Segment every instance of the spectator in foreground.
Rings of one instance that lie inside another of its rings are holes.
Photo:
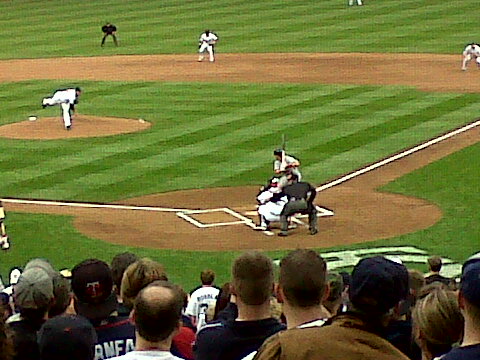
[[[117,309],[119,316],[129,316],[129,309],[123,304],[123,300],[120,292],[122,279],[125,271],[128,267],[130,265],[138,260],[138,257],[134,254],[129,252],[125,252],[115,255],[113,258],[110,267],[111,268],[114,285],[114,291],[117,295],[118,309]]]
[[[215,305],[214,318],[213,320],[223,321],[231,319],[235,319],[238,315],[238,309],[237,309],[235,296],[231,292],[231,283],[226,281],[221,288]]]
[[[267,342],[260,350],[255,359],[316,360],[326,359],[333,360],[379,360],[407,360],[408,358],[381,336],[388,321],[388,313],[406,297],[408,292],[408,274],[405,266],[389,260],[380,256],[363,259],[354,267],[349,292],[351,303],[351,311],[333,318],[329,326],[307,328],[296,331],[289,331],[289,342],[282,343],[281,352],[278,347],[269,347]]]
[[[327,297],[323,301],[324,306],[332,316],[336,315],[341,311],[341,307],[343,303],[343,294],[344,288],[343,277],[338,273],[332,272],[328,272],[327,277],[327,282],[329,290]]]
[[[154,359],[161,360],[182,360],[171,354],[170,350],[173,336],[178,332],[181,325],[181,316],[183,305],[183,299],[179,288],[176,286],[166,281],[156,281],[140,291],[135,301],[131,319],[135,324],[137,340],[135,350],[123,356],[114,358],[120,360]]]
[[[155,261],[148,258],[142,258],[128,267],[125,271],[122,281],[121,292],[125,305],[129,311],[131,311],[136,298],[141,290],[155,281],[167,281],[167,277],[163,265]],[[193,359],[193,350],[192,345],[195,340],[195,332],[187,326],[181,326],[179,330],[173,338],[171,352],[176,356],[186,359]]]
[[[432,283],[435,282],[440,282],[448,286],[452,286],[452,279],[444,277],[445,276],[440,275],[440,272],[443,264],[442,261],[441,257],[437,256],[432,256],[427,260],[429,269],[429,274],[428,272],[425,276],[425,281],[427,285]]]
[[[118,316],[116,295],[113,290],[113,280],[111,271],[108,265],[103,261],[96,259],[88,259],[75,266],[72,270],[72,278],[71,283],[74,296],[74,306],[76,313],[85,317],[90,321],[95,328],[98,337],[95,349],[96,359],[105,359],[124,354],[134,349],[135,329],[130,322],[128,317]],[[116,346],[111,346],[112,342]]]
[[[457,295],[441,283],[435,283],[430,286],[429,291],[422,295],[418,300],[412,312],[414,338],[421,350],[422,354],[422,360],[431,360],[446,353],[451,350],[452,345],[460,341],[462,334],[464,322],[463,317],[458,306]]]
[[[56,273],[52,280],[53,283],[54,301],[49,311],[48,316],[50,318],[60,315],[64,314],[69,306],[73,297],[73,294],[71,288],[70,281],[62,276],[60,273]]]
[[[462,341],[460,347],[453,349],[444,356],[441,360],[457,360],[464,359],[475,360],[480,359],[480,258],[472,258],[463,265],[462,274],[458,299],[459,306],[464,317],[464,332]]]
[[[191,295],[185,312],[188,317],[189,315],[193,325],[197,327],[198,330],[205,325],[208,321],[212,320],[218,295],[219,295],[220,289],[214,286],[215,275],[214,271],[210,269],[206,269],[201,272],[200,277],[202,286],[193,291]],[[213,314],[210,318],[206,315],[210,313]]]
[[[14,358],[16,360],[39,359],[39,354],[37,340],[37,332],[48,317],[48,312],[53,302],[54,297],[52,280],[46,271],[41,268],[36,267],[32,267],[23,272],[14,288],[14,298],[15,304],[19,312],[18,316],[14,315],[7,320],[8,325],[13,334]]]
[[[93,360],[95,356],[95,344],[97,340],[97,336],[95,330],[89,321],[83,317],[76,315],[60,315],[45,322],[39,332],[38,337],[40,356],[40,360]]]
[[[231,289],[236,298],[238,310],[238,315],[236,319],[223,322],[215,322],[208,324],[198,332],[195,355],[196,360],[235,360],[240,359],[257,350],[266,338],[281,330],[285,329],[284,325],[280,323],[270,315],[270,299],[274,286],[274,279],[273,262],[269,257],[259,252],[246,252],[235,259],[232,268],[232,280]]]
[[[50,318],[64,313],[68,307],[71,301],[72,297],[71,289],[69,281],[62,276],[59,272],[55,270],[51,264],[47,259],[39,258],[34,258],[29,261],[25,266],[25,270],[32,268],[40,268],[47,272],[52,280],[53,288],[54,299],[49,310],[48,317]]]
[[[411,312],[416,301],[417,296],[420,290],[425,285],[424,274],[418,270],[412,269],[408,269],[409,283],[409,292],[406,299],[400,303],[401,304],[391,312],[391,318],[386,330],[386,339],[411,359],[421,359],[421,349],[414,343],[412,335],[412,329]]]
[[[128,266],[123,275],[120,292],[124,305],[128,310],[132,309],[136,297],[142,288],[156,280],[162,280],[167,281],[168,277],[162,264],[151,259],[147,258],[143,258]]]
[[[330,314],[321,303],[325,297],[328,286],[326,280],[326,263],[315,251],[300,249],[289,253],[280,263],[280,272],[278,290],[280,299],[283,300],[284,307],[283,307],[288,330],[280,332],[272,336],[265,342],[257,355],[256,359],[269,359],[274,352],[276,358],[284,358],[283,346],[288,347],[292,339],[302,337],[304,330],[320,327],[325,324]]]
[[[0,358],[3,360],[12,360],[13,358],[13,345],[11,335],[11,333],[5,323],[4,318],[0,318]],[[4,311],[3,307],[0,306],[0,312]]]

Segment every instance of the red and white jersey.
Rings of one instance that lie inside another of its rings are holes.
[[[480,57],[480,45],[478,44],[470,44],[466,46],[463,52],[464,57],[465,56],[469,55],[473,55],[477,57]]]

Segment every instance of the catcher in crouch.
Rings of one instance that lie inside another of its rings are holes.
[[[257,210],[260,221],[260,225],[254,229],[261,231],[270,230],[270,222],[280,222],[280,215],[285,205],[288,201],[288,199],[279,186],[279,178],[273,177],[265,187],[262,187],[256,199],[259,205]]]

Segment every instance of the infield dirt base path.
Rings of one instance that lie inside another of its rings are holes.
[[[423,200],[400,195],[377,192],[377,188],[401,176],[459,150],[480,141],[480,130],[475,128],[469,131],[320,193],[316,199],[319,204],[335,211],[335,216],[319,219],[320,233],[312,237],[304,227],[292,230],[290,237],[267,236],[243,224],[200,229],[171,212],[154,212],[106,209],[86,209],[6,203],[7,211],[15,211],[66,214],[74,216],[74,225],[87,236],[119,244],[170,249],[207,250],[212,251],[254,249],[289,249],[299,247],[325,247],[370,241],[412,232],[432,226],[442,217],[441,209]],[[68,78],[82,80],[117,80],[243,82],[398,85],[409,85],[421,90],[443,92],[480,92],[480,72],[472,64],[467,72],[460,71],[460,57],[451,55],[407,54],[296,54],[220,54],[216,63],[197,63],[194,55],[167,55],[45,59],[0,61],[0,81],[15,81],[35,79],[65,79],[65,72],[54,70],[69,68]],[[258,187],[241,187],[177,191],[118,201],[122,204],[145,205],[169,208],[204,209],[227,207],[243,214],[254,209],[255,197]],[[0,136],[16,137],[21,132],[28,138],[43,138],[27,128],[33,125],[24,121],[0,128]],[[223,212],[191,215],[204,224],[236,220]],[[107,118],[104,132],[95,132],[94,121],[83,121],[83,136],[100,136],[111,135]],[[123,119],[125,127],[121,132],[141,131],[150,125],[131,119]],[[58,125],[55,119],[39,119],[38,124],[46,125],[47,132]],[[81,115],[86,119],[93,119],[92,115]]]

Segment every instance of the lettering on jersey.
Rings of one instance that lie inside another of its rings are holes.
[[[206,300],[216,300],[217,298],[218,297],[212,294],[204,294],[206,295],[198,296],[196,301],[200,303]]]
[[[101,360],[110,358],[126,354],[128,352],[133,351],[135,346],[133,339],[121,339],[119,340],[114,340],[95,345],[95,360]]]

